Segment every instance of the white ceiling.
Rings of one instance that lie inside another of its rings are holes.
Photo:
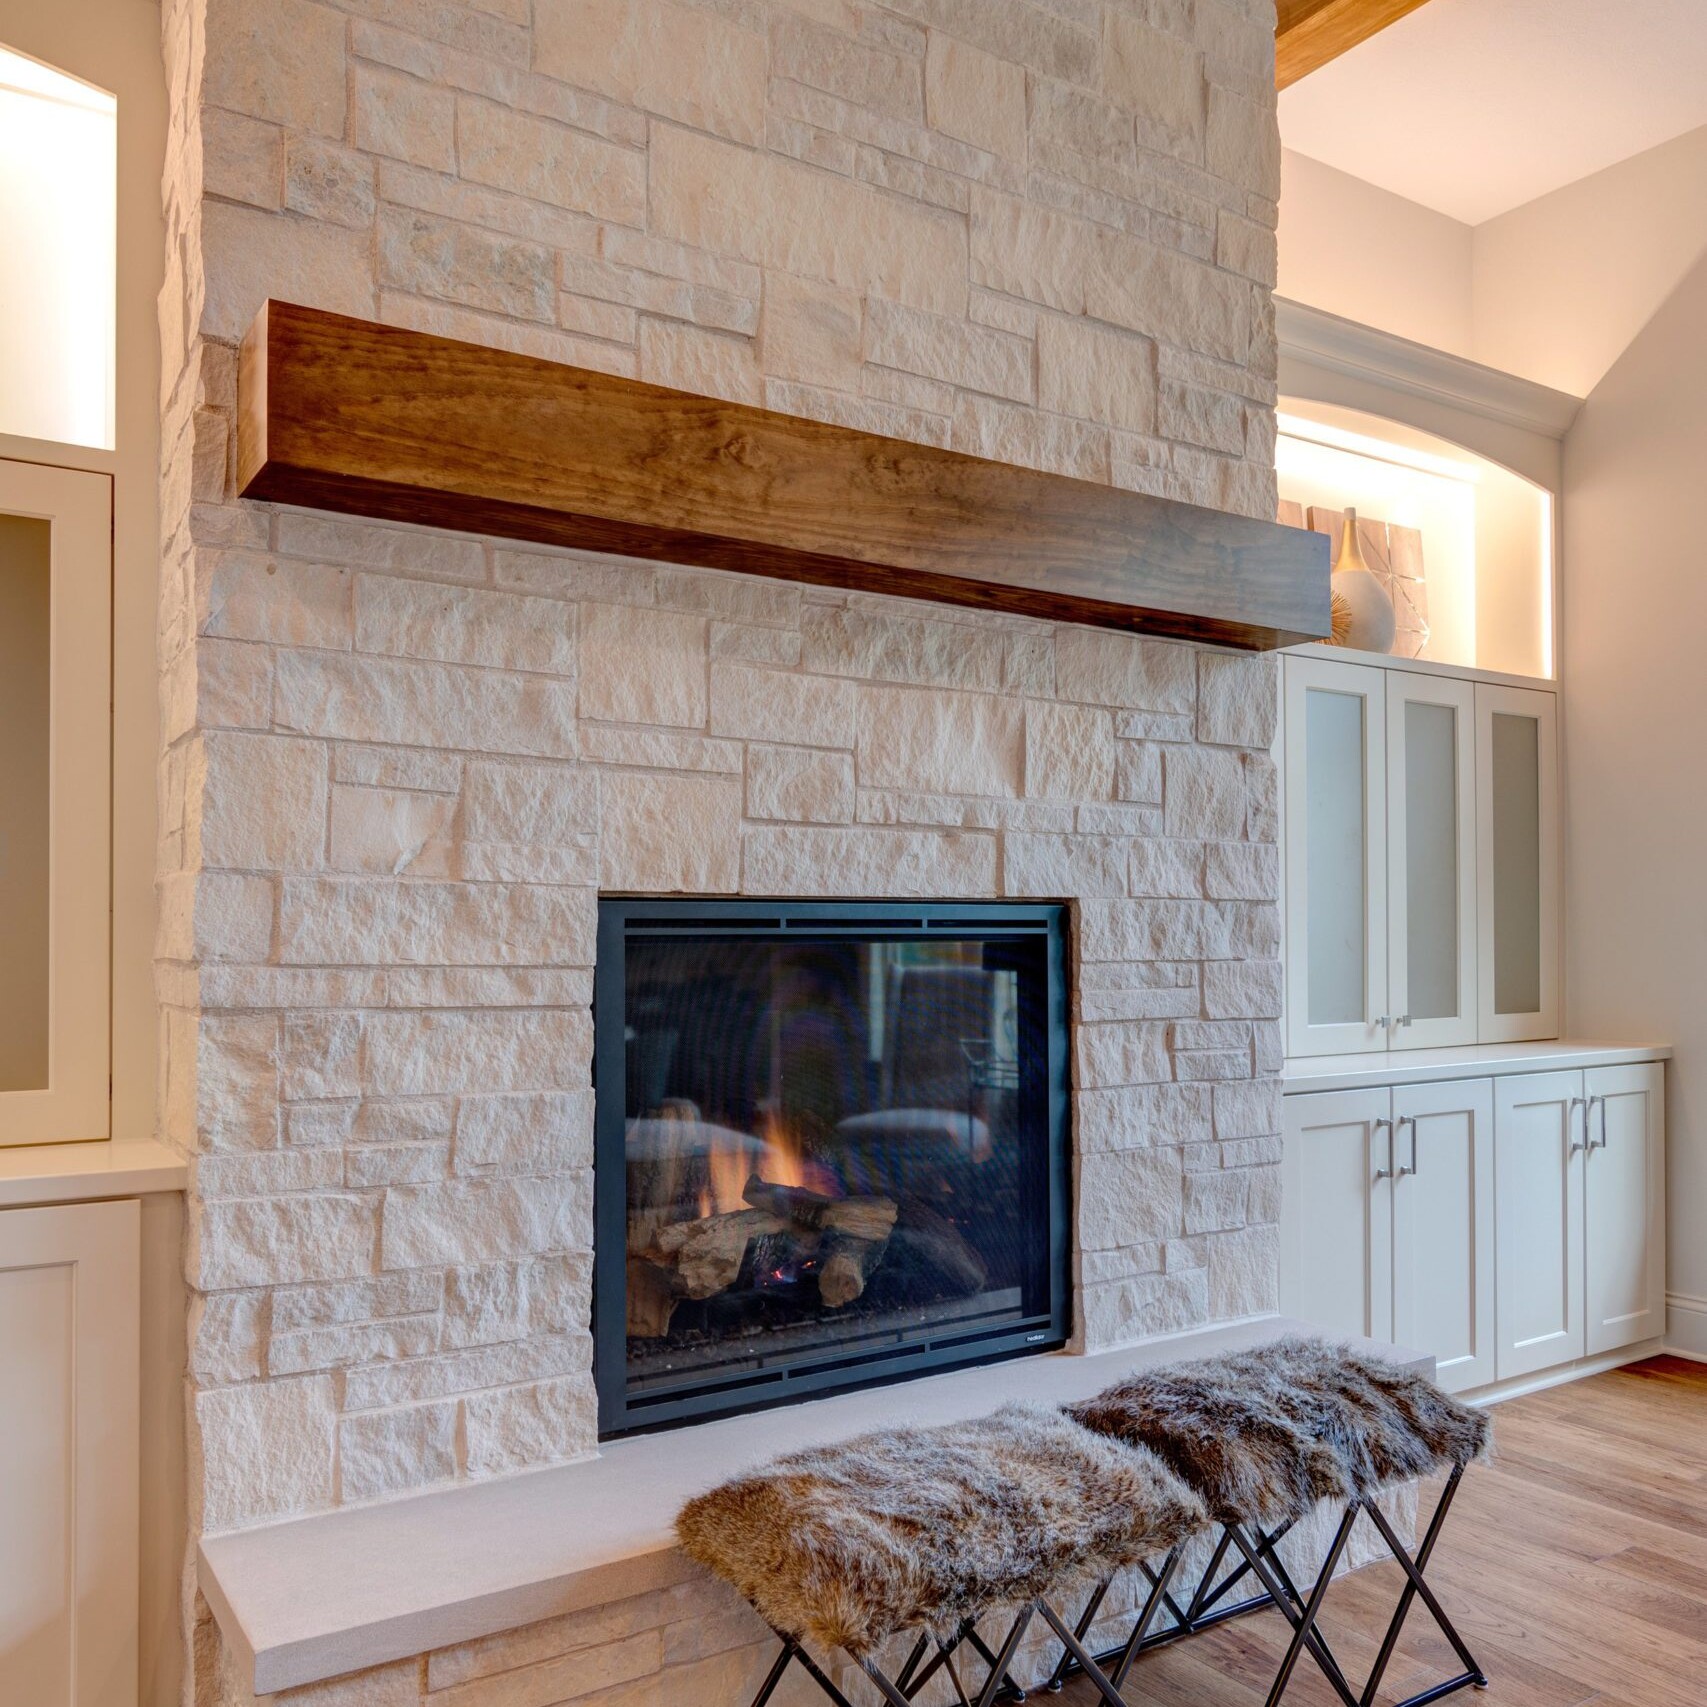
[[[1467,223],[1480,222],[1707,123],[1707,0],[1428,0],[1422,7],[1280,94],[1280,123],[1285,146]]]

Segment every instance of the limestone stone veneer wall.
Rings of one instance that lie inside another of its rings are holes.
[[[160,934],[162,1133],[190,1156],[191,1535],[553,1462],[595,1447],[589,1360],[591,958],[598,891],[1064,897],[1074,901],[1078,1334],[1098,1345],[1274,1304],[1279,1052],[1272,663],[1173,644],[237,503],[231,483],[236,340],[269,294],[1261,515],[1272,514],[1274,125],[1270,4],[1251,0],[168,0],[168,278],[161,300],[164,400]],[[670,1632],[699,1589],[587,1624],[610,1681],[712,1652],[723,1625]]]

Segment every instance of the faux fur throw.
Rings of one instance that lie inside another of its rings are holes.
[[[1254,1520],[1269,1526],[1301,1515],[1318,1500],[1372,1495],[1387,1485],[1475,1459],[1485,1449],[1489,1428],[1485,1415],[1452,1399],[1423,1377],[1317,1340],[1292,1338],[1248,1351],[1141,1372],[1070,1411],[1088,1426],[1149,1447],[1200,1494],[1222,1522]]]
[[[1202,1505],[1156,1458],[1089,1433],[1058,1412],[1008,1407],[987,1418],[931,1429],[895,1430],[790,1455],[688,1502],[677,1518],[677,1532],[684,1552],[735,1586],[776,1630],[863,1656],[896,1631],[919,1627],[947,1636],[967,1617],[1051,1593],[1069,1576],[1108,1573],[1119,1566],[1161,1553],[1207,1524]]]
[[[1260,1376],[1278,1376],[1277,1401],[1299,1425],[1334,1449],[1355,1489],[1370,1496],[1389,1484],[1468,1465],[1487,1451],[1492,1433],[1487,1413],[1454,1399],[1418,1373],[1316,1339],[1289,1338],[1247,1353],[1239,1361]]]
[[[1222,1523],[1259,1522],[1268,1528],[1301,1516],[1320,1500],[1348,1498],[1351,1490],[1338,1454],[1298,1425],[1281,1401],[1281,1379],[1273,1370],[1253,1368],[1239,1359],[1224,1356],[1141,1371],[1068,1410],[1089,1428],[1135,1446],[1146,1446],[1201,1496],[1213,1516]]]

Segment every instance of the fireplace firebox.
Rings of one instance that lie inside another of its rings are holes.
[[[1064,907],[1044,904],[671,901],[602,899],[595,990],[595,1375],[605,1438],[1059,1346],[1068,1333],[1067,988]]]

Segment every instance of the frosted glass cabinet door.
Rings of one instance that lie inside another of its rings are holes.
[[[1385,672],[1377,668],[1316,659],[1288,658],[1285,670],[1286,993],[1288,1054],[1299,1056],[1388,1048],[1388,867],[1386,789]]]
[[[1476,756],[1479,904],[1479,1038],[1486,1043],[1552,1038],[1558,1033],[1559,825],[1555,696],[1549,692],[1476,684],[1477,751]]]
[[[1475,697],[1472,683],[1417,673],[1387,673],[1389,908],[1389,979],[1393,1048],[1442,1047],[1476,1042],[1477,978],[1475,804]]]
[[[0,968],[0,1146],[104,1138],[108,1135],[108,976],[110,896],[110,679],[111,483],[107,476],[0,459]]]

